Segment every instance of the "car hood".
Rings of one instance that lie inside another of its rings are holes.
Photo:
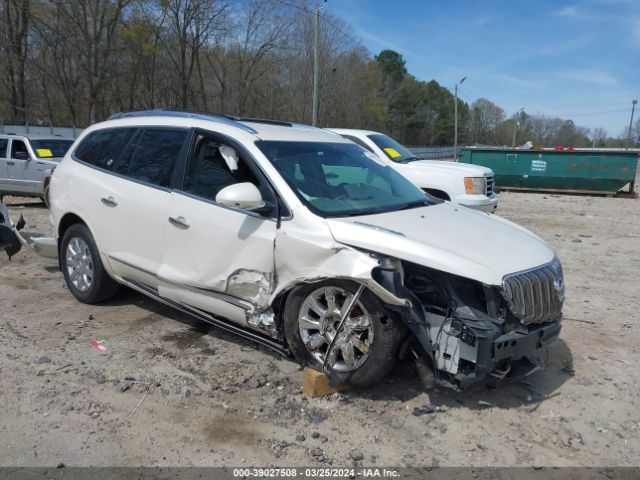
[[[426,167],[444,172],[449,172],[470,177],[493,176],[494,172],[489,168],[481,166],[448,161],[428,160],[419,160],[404,164],[397,164],[402,170],[413,171],[417,172],[422,170]]]
[[[344,218],[332,218],[327,220],[334,239],[341,243],[390,256],[492,285],[501,285],[505,275],[543,265],[553,260],[554,252],[543,240],[522,227],[496,216],[443,202],[435,205],[388,213]]]

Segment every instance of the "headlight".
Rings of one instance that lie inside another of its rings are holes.
[[[481,195],[485,194],[486,188],[486,177],[465,177],[464,182],[466,194],[477,195]]]

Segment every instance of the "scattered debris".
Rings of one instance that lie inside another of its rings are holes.
[[[43,356],[39,358],[38,358],[35,363],[38,364],[42,364],[51,363],[51,359],[49,357]]]
[[[13,327],[9,321],[6,321],[5,324],[10,332],[19,337],[24,339],[28,339],[28,337],[18,331]]]
[[[55,369],[55,371],[58,371],[63,370],[67,368],[72,366],[72,363],[68,363],[64,365]]]
[[[96,348],[101,351],[106,352],[108,349],[105,345],[104,346],[100,340],[95,340],[91,342],[90,341],[90,345]]]
[[[125,377],[125,379],[120,381],[118,388],[121,393],[123,393],[130,389],[133,384],[136,383],[134,377]]]
[[[429,404],[427,404],[421,407],[415,407],[413,410],[413,415],[416,416],[422,416],[422,415],[434,413],[439,411],[439,407]]]
[[[350,458],[354,461],[360,461],[364,459],[364,455],[361,451],[357,450],[351,450],[349,456],[350,454]]]
[[[296,441],[302,442],[306,440],[306,439],[305,435],[301,434],[297,434],[296,437]]]
[[[98,384],[102,384],[106,383],[106,377],[102,374],[98,374],[96,377],[96,383]]]
[[[130,416],[133,416],[137,410],[146,398],[148,393],[148,388],[144,393],[142,397],[135,407],[134,408],[131,413]]]
[[[563,317],[563,320],[566,321],[570,321],[583,323],[592,324],[597,324],[597,322],[592,321],[588,320],[578,319]]]

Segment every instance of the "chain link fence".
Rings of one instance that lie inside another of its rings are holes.
[[[6,125],[0,122],[0,134],[12,134],[23,135],[27,134],[38,135],[55,135],[67,138],[77,138],[83,130],[83,128],[67,127],[61,127],[40,125],[36,126],[30,125],[12,125],[10,124]]]

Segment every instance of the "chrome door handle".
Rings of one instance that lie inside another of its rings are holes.
[[[11,161],[7,161],[7,165],[13,166],[14,164],[15,166],[15,162]]]
[[[189,225],[184,217],[180,216],[178,217],[169,217],[168,220],[171,224],[178,228],[184,229],[188,229],[190,225]]]
[[[110,196],[105,198],[106,197],[101,198],[101,202],[105,205],[111,207],[115,207],[117,206],[117,202],[115,200],[112,196]]]

